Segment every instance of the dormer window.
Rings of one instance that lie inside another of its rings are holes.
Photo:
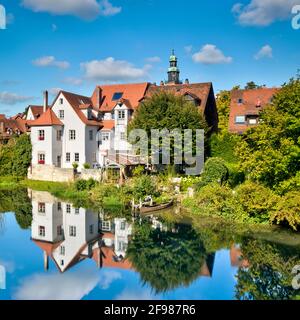
[[[116,101],[120,100],[123,96],[123,92],[116,92],[113,94],[112,101]]]
[[[241,98],[238,99],[238,104],[242,104],[243,103],[243,99]]]

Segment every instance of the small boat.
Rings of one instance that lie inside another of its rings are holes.
[[[148,206],[144,206],[140,208],[140,213],[146,213],[160,211],[168,208],[174,205],[174,200],[172,200],[169,202],[164,204]]]

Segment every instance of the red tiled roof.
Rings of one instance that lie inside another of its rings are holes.
[[[270,104],[273,97],[280,89],[278,88],[259,88],[261,89],[243,90],[233,90],[231,93],[230,118],[229,119],[229,131],[239,133],[246,131],[250,127],[246,124],[236,124],[235,121],[236,116],[253,116],[257,117],[263,108]],[[241,98],[242,103],[238,103]]]
[[[4,116],[6,115],[1,114],[0,117],[0,132],[2,136],[10,136],[8,135],[7,134],[7,130],[10,129],[15,133],[18,131],[21,133],[25,133],[27,130],[27,129],[20,118],[15,119],[11,118],[8,119]]]
[[[115,120],[103,120],[102,123],[103,127],[102,130],[112,130],[115,126]]]
[[[97,92],[100,88],[101,92],[100,111],[107,112],[111,112],[118,102],[112,100],[115,93],[124,93],[120,99],[122,101],[131,109],[135,109],[139,106],[140,100],[144,98],[147,89],[150,83],[138,83],[136,84],[123,84],[107,85],[97,86],[91,98],[92,102],[95,107],[97,106],[97,98],[98,94]]]
[[[209,95],[212,88],[212,83],[196,83],[192,84],[186,84],[168,85],[158,86],[154,85],[150,85],[149,89],[147,91],[146,98],[158,93],[163,92],[172,93],[172,94],[184,96],[185,95],[189,95],[195,99],[199,99],[199,102],[201,110],[204,111],[205,107],[206,107]]]
[[[61,93],[62,93],[78,116],[83,123],[90,126],[96,126],[101,127],[101,122],[99,121],[95,118],[92,120],[87,119],[87,118],[82,112],[80,109],[80,106],[87,105],[92,105],[92,101],[91,98],[84,96],[64,91],[60,91],[57,96],[52,106],[54,105],[57,99]]]
[[[36,119],[42,115],[43,113],[43,106],[35,105],[31,105],[27,107],[30,108],[35,119]]]
[[[112,248],[108,247],[100,247],[102,248],[97,248],[93,250],[93,258],[97,263],[99,255],[100,254],[102,254],[102,267],[118,268],[119,269],[133,270],[133,268],[132,264],[128,259],[124,259],[121,261],[115,261],[114,256],[115,258],[115,254]]]
[[[46,112],[42,114],[39,118],[31,122],[30,126],[45,126],[58,125],[62,126],[63,124],[58,118],[52,110],[51,108],[48,108]]]

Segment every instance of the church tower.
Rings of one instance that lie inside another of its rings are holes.
[[[180,71],[177,65],[178,61],[174,51],[173,49],[169,60],[170,64],[170,66],[168,70],[168,80],[167,84],[173,85],[171,84],[181,84],[179,77],[180,77]]]

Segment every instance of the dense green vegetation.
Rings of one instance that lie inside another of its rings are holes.
[[[208,179],[207,175],[211,175],[210,163],[217,160],[208,159],[200,183],[195,183],[196,195],[193,199],[187,199],[183,205],[195,214],[207,216],[217,216],[236,221],[246,221],[252,223],[275,223],[298,230],[300,225],[300,102],[300,78],[291,80],[283,86],[272,102],[261,114],[261,122],[257,127],[250,129],[242,136],[231,134],[227,131],[226,121],[228,120],[228,107],[230,103],[230,97],[227,92],[221,92],[217,101],[220,117],[220,132],[212,136],[210,140],[210,156],[224,159],[223,165],[227,166],[229,174],[225,176],[220,164],[215,166],[215,176],[219,175],[224,179]]]
[[[26,177],[28,168],[31,162],[31,150],[32,150],[30,138],[29,136],[24,134],[24,135],[13,137],[7,144],[3,145],[0,144],[0,177],[3,176]]]

